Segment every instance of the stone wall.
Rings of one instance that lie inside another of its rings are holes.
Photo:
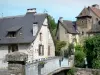
[[[100,69],[94,69],[82,68],[77,68],[76,71],[75,75],[100,75]]]

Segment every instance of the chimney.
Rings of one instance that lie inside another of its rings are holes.
[[[99,5],[98,4],[94,4],[94,5],[91,6],[98,9],[99,9]]]
[[[29,8],[31,9],[27,9],[27,13],[33,12],[31,13],[36,13],[36,8]]]
[[[59,21],[63,22],[63,17],[59,17]]]

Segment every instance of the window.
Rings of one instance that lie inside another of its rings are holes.
[[[48,46],[48,55],[50,55],[50,46]]]
[[[18,51],[18,45],[16,44],[12,44],[14,45],[8,45],[8,51],[9,53],[13,52]]]
[[[35,22],[33,24],[33,35],[34,37],[37,33],[38,29],[38,24],[39,23]]]
[[[84,31],[82,31],[82,35],[84,35]]]
[[[82,13],[79,14],[82,15]]]
[[[16,32],[8,32],[7,37],[16,37]]]
[[[41,45],[40,43],[39,47],[39,51],[37,52],[39,52],[39,56],[43,56],[44,54],[44,45]]]
[[[85,21],[80,21],[83,23]]]
[[[40,33],[40,41],[42,41],[42,33]]]
[[[98,21],[98,18],[96,18],[96,21]]]

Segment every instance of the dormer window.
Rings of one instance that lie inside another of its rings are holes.
[[[16,32],[8,32],[7,37],[16,37]]]
[[[7,33],[7,37],[16,37],[17,33],[22,27],[20,26],[15,26],[10,28],[6,31],[9,33]]]
[[[34,37],[37,33],[38,29],[38,22],[34,22],[33,25],[33,35]]]

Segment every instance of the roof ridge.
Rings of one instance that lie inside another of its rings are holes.
[[[21,17],[26,16],[24,15],[17,15],[15,16],[8,16],[0,18],[1,19],[6,19],[10,18]]]

